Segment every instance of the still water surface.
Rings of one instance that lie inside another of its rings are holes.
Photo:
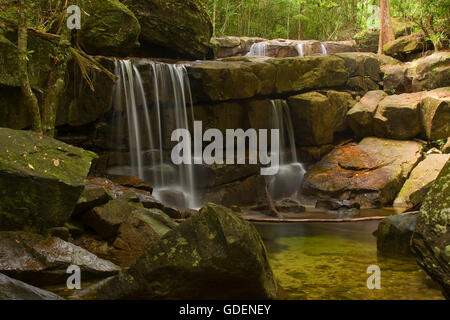
[[[378,221],[369,222],[333,223],[254,223],[267,247],[272,268],[277,279],[286,292],[289,299],[443,299],[441,292],[420,268],[412,258],[401,258],[396,259],[377,257],[376,238],[371,234],[377,229]],[[370,265],[378,265],[381,270],[381,290],[368,290],[367,285],[367,280],[370,275],[365,272]]]

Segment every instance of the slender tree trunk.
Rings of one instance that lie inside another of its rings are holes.
[[[379,47],[378,52],[379,54],[383,54],[383,46],[388,43],[396,39],[393,30],[391,20],[389,1],[390,0],[381,0],[380,3],[381,13],[380,30]]]
[[[43,134],[54,138],[55,133],[56,115],[62,93],[65,87],[65,73],[69,59],[68,56],[71,36],[71,32],[65,25],[65,12],[67,5],[67,1],[62,9],[58,14],[60,14],[62,23],[57,33],[61,36],[58,47],[56,49],[56,55],[52,57],[53,65],[49,75],[49,77],[42,104],[42,124]]]
[[[216,7],[217,3],[215,2],[218,0],[213,0],[213,8],[212,15],[213,31],[213,37],[217,36],[216,35]]]
[[[19,10],[18,33],[18,70],[21,81],[21,89],[23,96],[25,107],[30,111],[32,118],[32,130],[42,134],[42,125],[38,100],[37,99],[31,87],[28,74],[28,59],[27,55],[28,51],[28,38],[26,14],[27,5],[26,0],[19,0]]]

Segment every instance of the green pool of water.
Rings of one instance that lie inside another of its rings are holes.
[[[372,234],[377,228],[379,222],[357,222],[353,223],[297,223],[291,224],[269,223],[255,223],[267,247],[270,261],[276,278],[290,299],[400,299],[443,299],[441,292],[416,263],[414,259],[401,257],[394,259],[377,257],[376,239]],[[367,268],[372,265],[378,265],[381,270],[381,289],[371,290],[367,288],[367,279],[372,274],[367,274]]]

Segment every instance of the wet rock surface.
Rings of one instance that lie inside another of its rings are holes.
[[[10,278],[5,275],[0,273],[0,300],[63,300],[61,297],[53,293],[32,286],[20,281]]]
[[[76,265],[80,267],[84,279],[106,277],[119,272],[120,268],[114,264],[108,261],[99,258],[93,254],[81,248],[63,240],[55,237],[50,237],[46,238],[40,235],[36,234],[21,232],[11,232],[5,231],[0,233],[0,272],[20,280],[37,285],[48,285],[65,283],[67,279],[66,269],[71,265]]]

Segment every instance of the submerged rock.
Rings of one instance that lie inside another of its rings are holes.
[[[302,189],[304,194],[326,199],[332,198],[340,200],[352,200],[364,207],[381,207],[392,203],[407,177],[420,159],[423,146],[419,142],[390,140],[375,138],[365,138],[358,144],[351,144],[338,147],[313,166],[310,171],[306,173]]]
[[[417,215],[407,214],[402,214],[391,216],[381,221],[376,232],[377,240],[377,249],[379,254],[383,256],[390,256],[394,257],[411,255],[410,242],[412,235],[416,225]]]
[[[441,285],[444,295],[450,300],[450,234],[449,230],[450,214],[450,161],[448,161],[429,191],[421,208],[416,227],[411,242],[413,251],[419,264],[431,277],[434,280]]]
[[[46,238],[40,235],[22,232],[0,232],[0,272],[21,280],[38,285],[49,285],[61,283],[65,283],[68,276],[65,272],[70,265],[75,265],[79,266],[82,272],[83,280],[87,279],[98,278],[109,276],[119,272],[120,268],[114,264],[108,261],[99,258],[93,254],[83,249],[61,239],[54,237],[50,237]]]
[[[64,300],[61,297],[53,293],[32,286],[20,281],[11,278],[4,275],[0,273],[0,300]]]
[[[128,298],[151,299],[240,299],[244,297],[250,299],[273,299],[277,297],[278,289],[269,264],[265,247],[256,229],[252,225],[236,215],[231,210],[211,203],[202,208],[199,214],[194,216],[166,235],[154,245],[146,251],[128,271],[77,293],[77,297],[88,299],[121,299]]]
[[[432,184],[450,158],[450,155],[434,154],[430,154],[414,168],[394,202],[395,206],[413,207],[418,204],[422,203]]]
[[[89,171],[92,160],[97,157],[94,153],[77,148],[47,137],[44,137],[32,132],[22,131],[0,128],[0,230],[16,230],[25,229],[41,230],[49,228],[62,226],[69,219],[78,200],[83,190],[85,179]]]

